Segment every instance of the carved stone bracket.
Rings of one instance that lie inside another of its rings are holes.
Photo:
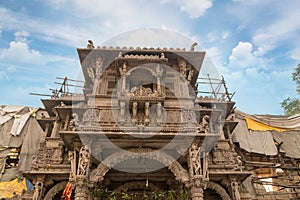
[[[77,170],[76,179],[80,178],[85,179],[87,179],[89,174],[90,160],[90,152],[88,147],[86,146],[82,146],[79,153],[79,156]]]

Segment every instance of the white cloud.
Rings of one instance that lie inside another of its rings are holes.
[[[183,15],[178,15],[178,10],[174,9],[166,9],[168,5],[159,4],[159,0],[151,1],[129,1],[125,3],[121,0],[113,0],[105,2],[96,0],[85,1],[77,0],[59,0],[54,2],[50,1],[44,2],[53,8],[65,12],[66,19],[59,21],[49,18],[37,18],[29,16],[21,12],[14,12],[4,8],[0,8],[0,19],[1,17],[0,27],[4,27],[5,30],[30,32],[36,38],[50,42],[75,47],[85,46],[88,39],[92,39],[97,45],[104,41],[119,33],[145,27],[161,27],[167,23],[168,28],[183,32],[187,30],[189,25],[183,17]],[[190,9],[186,4],[183,9]],[[190,1],[194,5],[196,1]],[[63,21],[69,18],[72,20]]]
[[[87,42],[81,38],[86,38],[90,35],[89,31],[84,28],[73,28],[65,24],[61,24],[56,21],[55,22],[44,21],[40,19],[35,19],[28,16],[22,13],[14,12],[4,8],[0,8],[0,16],[1,20],[0,23],[0,27],[2,26],[4,30],[17,31],[16,36],[24,37],[28,33],[32,33],[36,37],[41,39],[41,38],[47,41],[74,47],[81,45]]]
[[[288,52],[288,56],[294,60],[300,63],[300,48],[296,48]]]
[[[232,0],[240,3],[232,4],[229,8],[228,12],[232,13],[234,18],[240,24],[238,30],[244,30],[245,27],[247,27],[247,31],[252,34],[252,43],[259,48],[262,54],[269,52],[276,48],[280,47],[282,45],[287,45],[296,47],[300,45],[299,37],[300,25],[300,20],[296,20],[300,18],[300,13],[298,8],[300,7],[300,0],[290,0],[288,3],[284,1],[264,0],[265,1],[257,0]]]
[[[207,10],[213,6],[212,0],[171,0],[166,0],[162,2],[174,3],[180,6],[180,10],[188,14],[190,18],[198,18],[204,15]]]
[[[10,42],[8,48],[0,49],[0,80],[8,80],[12,77],[17,76],[22,77],[22,80],[35,81],[30,77],[25,76],[31,74],[35,74],[36,79],[61,71],[61,72],[65,71],[67,75],[71,73],[67,70],[66,66],[77,66],[76,58],[70,58],[65,56],[61,56],[48,54],[43,54],[39,51],[30,48],[28,41],[26,36],[29,36],[29,33],[23,32],[15,32],[15,40]],[[55,67],[58,68],[55,70],[51,70]],[[63,71],[62,69],[65,67]]]
[[[38,65],[39,64],[45,64],[45,62],[40,54],[41,53],[35,50],[30,50],[27,43],[23,41],[11,41],[10,44],[9,48],[5,49],[2,50],[0,54],[0,59],[2,62],[13,63],[32,64]]]
[[[229,31],[225,31],[224,33],[223,31],[222,38],[223,40],[227,39],[230,35],[230,32]]]
[[[230,32],[228,31],[219,32],[213,31],[215,32],[209,32],[207,35],[208,41],[209,43],[216,42],[223,42],[223,40],[225,40],[230,36]]]
[[[247,42],[239,42],[237,46],[232,49],[232,53],[229,58],[229,65],[234,67],[241,68],[245,68],[257,66],[259,62],[258,61],[257,57],[254,55],[254,51],[253,46],[251,43]]]
[[[181,2],[185,2],[181,5],[180,9],[183,11],[188,13],[191,18],[197,18],[204,15],[207,9],[208,9],[213,6],[212,1],[213,0],[188,0],[184,1],[179,1]]]

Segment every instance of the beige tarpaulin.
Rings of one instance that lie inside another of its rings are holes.
[[[0,158],[0,179],[1,181],[2,176],[5,171],[6,157],[2,158]]]
[[[300,158],[300,133],[297,131],[293,131],[281,133],[275,132],[272,132],[273,137],[275,140],[275,141],[279,143],[283,142],[279,150],[286,153],[286,156],[293,158]]]
[[[5,171],[0,180],[0,182],[7,182],[19,177],[21,177],[21,175],[17,167],[15,167],[11,168],[5,169]]]
[[[19,113],[19,112],[25,108],[25,106],[19,106],[8,105],[4,106],[0,106],[0,125],[4,124],[5,123],[11,119],[14,115]]]
[[[260,131],[249,131],[245,120],[239,119],[235,119],[239,122],[233,133],[233,139],[235,142],[239,142],[241,148],[249,152],[257,153],[261,154],[270,155],[277,155],[277,149],[274,143],[272,135],[270,131],[258,132]]]
[[[26,135],[23,140],[22,146],[20,154],[19,165],[19,170],[22,171],[30,170],[31,165],[33,160],[32,157],[36,152],[42,139],[44,133],[42,129],[35,118],[33,117],[32,117],[28,120],[27,127],[21,132],[26,131]]]
[[[20,135],[21,132],[25,125],[31,114],[32,113],[27,113],[23,115],[20,115],[22,116],[16,115],[14,116],[14,120],[12,128],[11,127],[10,133],[11,135],[16,136]]]

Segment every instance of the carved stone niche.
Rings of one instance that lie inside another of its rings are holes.
[[[228,142],[218,141],[218,142],[214,148],[213,149],[212,153],[213,159],[213,163],[216,164],[234,164],[234,159],[232,150],[231,150],[229,145]]]
[[[97,126],[97,125],[99,121],[98,122],[99,111],[98,109],[88,108],[83,115],[82,124],[81,122],[83,130],[84,128],[85,127],[93,127]]]

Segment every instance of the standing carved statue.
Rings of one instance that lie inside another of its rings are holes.
[[[122,67],[119,68],[120,75],[122,76],[126,74],[127,68],[126,63],[124,62]]]
[[[232,180],[231,183],[232,196],[234,200],[239,200],[241,199],[239,191],[239,185],[237,181],[236,180]]]
[[[200,153],[200,148],[199,148],[194,144],[192,144],[191,148],[189,150],[189,154],[191,165],[191,172],[192,174],[190,175],[202,175],[202,169],[200,160],[199,151]]]
[[[180,60],[179,67],[180,65],[180,72],[182,76],[182,77],[186,77],[186,72],[187,68],[186,65],[186,61],[184,60]]]
[[[76,173],[76,151],[69,151],[68,154],[68,160],[70,161],[71,167],[70,175],[69,180],[71,181],[75,179]]]
[[[79,117],[77,113],[72,113],[72,119],[70,120],[69,127],[72,131],[76,131],[78,129],[79,125]]]
[[[209,131],[209,121],[210,117],[208,115],[204,115],[200,124],[199,125],[198,129],[198,133],[203,133],[207,134]]]
[[[39,181],[35,184],[34,189],[34,193],[32,199],[33,200],[40,200],[42,195],[43,185],[43,183]]]
[[[100,58],[96,59],[96,64],[95,65],[96,71],[96,75],[97,79],[99,79],[103,71],[103,64],[102,57],[98,57]]]
[[[84,177],[88,175],[89,171],[90,154],[88,148],[89,147],[84,146],[82,147],[81,148],[79,154],[79,158],[77,172],[77,176],[79,176]]]
[[[194,70],[190,70],[188,74],[187,80],[190,82],[193,76],[194,72]]]

